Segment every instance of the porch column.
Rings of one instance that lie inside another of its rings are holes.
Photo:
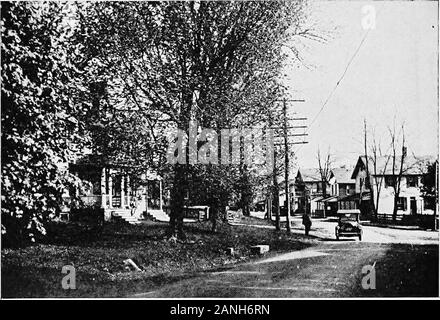
[[[123,174],[121,177],[121,190],[120,194],[121,200],[121,208],[125,207],[125,192],[124,187],[125,177]]]
[[[163,203],[162,194],[162,180],[159,180],[159,208],[162,212]]]
[[[112,198],[113,188],[112,171],[113,170],[109,169],[108,180],[108,193],[109,207],[111,208],[113,207]]]
[[[131,194],[130,181],[130,177],[131,176],[127,175],[127,201],[126,205],[130,207],[131,205]]]
[[[106,193],[106,171],[105,167],[102,168],[101,177],[101,208],[106,208],[107,205],[106,200],[107,200]]]

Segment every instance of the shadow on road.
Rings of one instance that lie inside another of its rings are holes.
[[[338,239],[332,238],[319,238],[319,241],[332,242],[354,242],[358,241],[357,239],[353,238],[347,238],[336,240]]]

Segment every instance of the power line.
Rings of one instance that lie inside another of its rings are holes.
[[[327,97],[319,111],[312,120],[308,127],[306,133],[308,133],[310,129],[313,124],[317,119],[324,109],[336,90],[339,85],[345,76],[348,70],[354,59],[357,55],[359,52],[369,33],[371,29],[368,29],[358,46],[354,53],[348,62],[341,76],[332,90]],[[302,145],[295,151],[297,152],[301,151]]]
[[[318,113],[315,116],[309,126],[309,130],[311,129],[310,128],[316,120],[323,110],[341,82],[345,76],[352,62],[357,55],[366,39],[371,29],[368,29],[356,50],[352,56],[344,70],[344,71],[339,79],[333,89],[328,96],[325,101]]]

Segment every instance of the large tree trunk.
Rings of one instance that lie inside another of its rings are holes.
[[[185,236],[183,230],[183,215],[184,197],[186,190],[185,185],[186,181],[185,176],[185,165],[179,164],[174,165],[174,175],[173,186],[171,191],[170,208],[171,206],[170,223],[170,235],[184,240]]]
[[[247,194],[244,194],[242,197],[242,211],[244,216],[250,216],[250,211],[249,198]]]
[[[243,165],[241,171],[242,176],[241,187],[241,199],[240,203],[243,215],[246,216],[250,216],[250,210],[251,194],[249,178],[246,165]]]
[[[394,223],[397,219],[398,202],[398,195],[397,195],[395,196],[394,197],[394,204],[393,209],[392,220]]]
[[[380,201],[379,195],[379,191],[378,189],[378,194],[376,198],[376,201],[372,201],[373,208],[374,220],[377,221],[378,219],[379,199]],[[371,192],[370,193],[371,197],[374,197],[374,190],[375,189],[371,188]]]
[[[326,181],[323,180],[322,183],[322,187],[323,193],[322,191],[323,197],[324,200],[327,196],[326,189],[327,185]],[[326,218],[326,204],[323,200],[323,217]]]
[[[211,226],[211,232],[213,233],[217,232],[217,220],[219,208],[215,206],[212,206],[210,210],[210,217],[212,225]]]
[[[185,147],[185,164],[176,163],[174,166],[174,175],[173,184],[170,196],[170,205],[171,209],[170,218],[170,234],[175,237],[184,240],[185,236],[183,230],[183,210],[185,199],[185,195],[188,190],[187,183],[187,172],[189,160],[189,143],[187,143]],[[180,111],[178,128],[186,133],[188,137],[189,134],[190,120],[190,114],[192,106],[192,102],[193,90],[183,89],[182,91],[183,99],[182,107]],[[182,78],[186,79],[186,69],[182,68]]]
[[[273,203],[274,209],[276,216],[276,223],[275,221],[276,230],[279,231],[281,230],[280,223],[280,215],[279,196],[279,189],[277,184],[276,184],[272,187],[274,187],[273,196]]]
[[[378,219],[378,205],[379,205],[377,201],[375,206],[373,203],[373,212],[375,221],[379,220]]]

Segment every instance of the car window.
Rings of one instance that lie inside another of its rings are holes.
[[[357,219],[356,215],[343,215],[342,217],[341,215],[341,220],[342,222],[349,221],[357,221]]]

